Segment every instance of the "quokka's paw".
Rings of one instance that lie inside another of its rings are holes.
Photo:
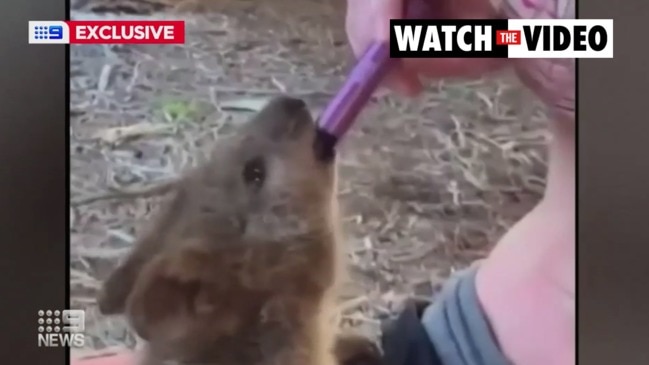
[[[338,365],[383,365],[383,361],[381,352],[378,346],[368,338],[360,335],[350,334],[342,334],[337,336],[334,348],[334,352]]]
[[[155,336],[160,337],[184,334],[201,316],[208,315],[213,311],[212,303],[206,302],[204,277],[205,267],[208,263],[204,252],[200,250],[189,248],[159,255],[146,264],[141,271],[127,300],[126,311],[131,324],[139,336],[147,340]]]
[[[123,314],[126,308],[128,298],[132,293],[135,284],[142,274],[143,268],[154,261],[156,276],[166,277],[180,283],[195,281],[199,279],[204,270],[206,254],[199,248],[190,247],[162,257],[153,257],[146,261],[136,258],[127,261],[112,272],[103,285],[97,299],[97,303],[101,313],[107,315]]]

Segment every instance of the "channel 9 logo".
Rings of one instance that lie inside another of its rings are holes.
[[[75,347],[80,348],[84,346],[85,342],[85,337],[84,333],[85,327],[85,310],[78,310],[69,309],[67,310],[39,310],[37,319],[38,343],[38,347]]]
[[[69,43],[69,27],[64,21],[29,21],[29,44],[64,44]]]

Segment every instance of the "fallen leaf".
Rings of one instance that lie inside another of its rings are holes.
[[[244,98],[229,100],[224,100],[219,103],[220,108],[224,110],[247,111],[258,112],[271,100],[267,97],[253,97],[251,98]]]
[[[123,139],[132,138],[155,134],[162,134],[175,127],[173,125],[163,124],[154,124],[145,122],[132,125],[105,129],[98,132],[93,135],[93,139],[98,139],[108,143],[115,143]]]
[[[168,122],[187,121],[193,119],[197,117],[199,113],[199,105],[194,101],[186,102],[188,101],[170,101],[162,104],[162,112],[167,120]]]

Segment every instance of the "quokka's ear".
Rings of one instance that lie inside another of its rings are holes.
[[[208,270],[209,254],[199,249],[191,248],[182,249],[163,253],[155,257],[143,267],[128,298],[126,306],[126,313],[135,332],[144,339],[150,341],[155,340],[170,341],[185,336],[187,332],[197,321],[201,315],[208,314],[215,309],[204,298],[204,282],[202,277]]]

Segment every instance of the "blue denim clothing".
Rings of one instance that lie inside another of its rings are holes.
[[[478,300],[475,284],[476,267],[472,267],[456,274],[451,277],[433,303],[427,306],[411,302],[407,304],[396,320],[388,323],[384,326],[382,341],[385,365],[512,365],[501,351]]]

